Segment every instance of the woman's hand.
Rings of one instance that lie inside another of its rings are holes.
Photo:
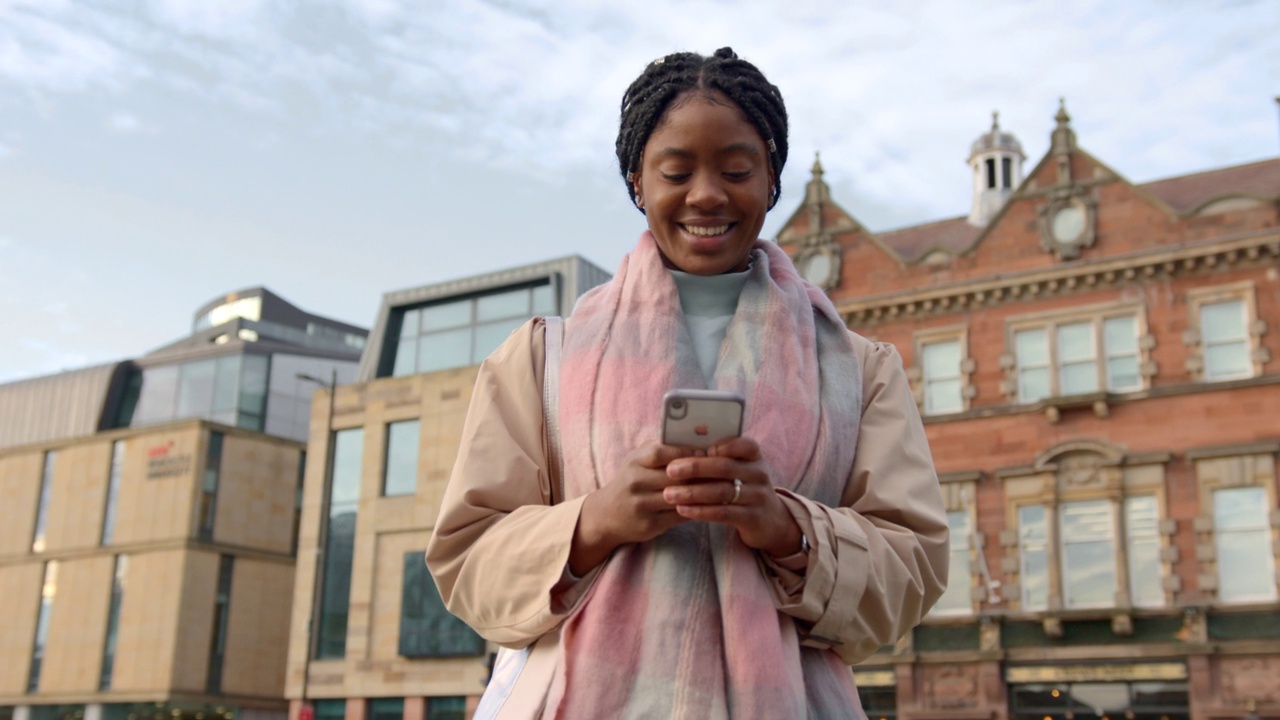
[[[703,456],[674,458],[666,466],[666,473],[676,484],[669,485],[662,491],[664,500],[684,519],[723,523],[734,526],[745,544],[776,557],[784,557],[800,551],[802,531],[775,491],[762,458],[758,444],[750,438],[735,438],[714,446]],[[735,489],[734,479],[741,481],[741,489]]]
[[[619,476],[586,496],[579,517],[570,554],[570,568],[575,575],[581,576],[602,562],[620,545],[647,541],[688,520],[679,514],[676,507],[664,499],[663,490],[678,483],[665,471],[671,461],[691,455],[693,450],[654,442],[635,449],[627,456]]]

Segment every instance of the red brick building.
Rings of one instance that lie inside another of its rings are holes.
[[[1020,143],[996,124],[971,147],[974,201],[970,215],[873,234],[833,200],[816,161],[805,199],[777,237],[807,276],[827,289],[853,329],[899,348],[916,392],[941,478],[953,531],[953,566],[947,596],[914,634],[856,669],[872,717],[915,719],[1207,718],[1280,717],[1280,519],[1277,463],[1280,445],[1280,158],[1135,185],[1079,145],[1064,107],[1059,109],[1049,151],[1025,174]]]

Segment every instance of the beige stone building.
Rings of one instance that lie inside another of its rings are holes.
[[[122,429],[77,439],[0,450],[0,665],[0,709],[13,720],[223,720],[283,717],[283,673],[293,579],[298,484],[305,448],[299,443],[197,419],[139,429]]]
[[[259,720],[285,716],[283,690],[300,488],[315,375],[340,383],[353,379],[367,331],[303,311],[264,288],[250,288],[215,298],[195,311],[190,334],[138,358],[0,385],[0,648],[0,720]]]
[[[471,715],[488,678],[491,646],[445,610],[422,558],[454,459],[479,362],[517,327],[535,315],[567,315],[579,294],[610,276],[577,256],[386,295],[361,362],[358,382],[319,393],[313,403],[310,450],[313,459],[306,472],[286,688],[293,720],[303,707],[323,720],[460,720]]]

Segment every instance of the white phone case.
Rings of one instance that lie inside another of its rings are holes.
[[[663,427],[662,440],[664,444],[705,449],[718,442],[741,435],[746,399],[738,392],[707,390],[677,389],[665,393],[663,403]]]

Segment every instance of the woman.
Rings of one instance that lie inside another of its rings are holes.
[[[922,427],[897,352],[848,331],[824,293],[801,279],[777,246],[757,239],[767,211],[777,202],[787,149],[787,118],[780,94],[757,69],[725,48],[708,57],[681,52],[652,62],[624,95],[617,149],[622,176],[648,227],[611,282],[582,296],[565,328],[560,415],[565,500],[551,505],[541,397],[544,338],[538,320],[518,331],[482,366],[427,560],[450,610],[492,641],[524,647],[549,631],[561,633],[544,716],[572,718],[834,718],[862,716],[849,666],[899,637],[917,622],[943,591],[948,567],[946,518]],[[661,396],[669,389],[704,387],[740,391],[748,401],[743,435],[702,452],[658,443]]]

